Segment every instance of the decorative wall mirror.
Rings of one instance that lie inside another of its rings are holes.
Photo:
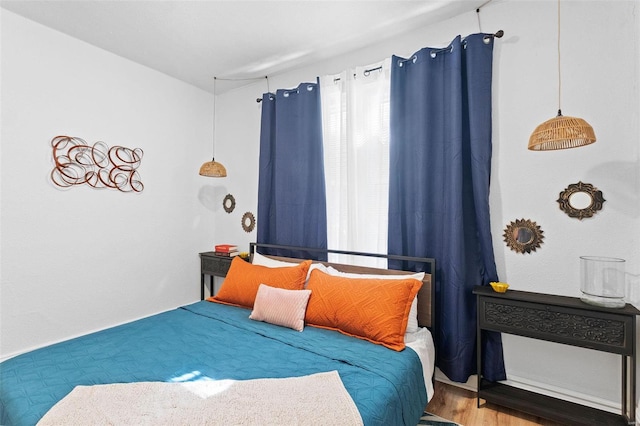
[[[540,227],[534,222],[528,219],[516,219],[516,220],[507,225],[503,234],[505,243],[510,249],[519,253],[531,253],[541,246],[543,238],[543,232]]]
[[[242,227],[244,231],[248,233],[252,231],[254,229],[255,225],[255,219],[254,215],[250,212],[247,212],[243,215],[242,220]]]
[[[224,197],[223,202],[223,207],[225,211],[225,212],[230,213],[235,209],[235,203],[236,205],[235,199],[232,194],[228,194]]]
[[[597,211],[601,210],[605,201],[602,192],[590,184],[581,182],[574,184],[570,184],[565,190],[560,193],[557,201],[561,210],[562,210],[569,216],[581,220],[584,218],[592,217]]]

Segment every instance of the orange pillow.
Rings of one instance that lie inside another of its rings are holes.
[[[399,351],[405,348],[404,337],[408,317],[412,302],[423,283],[415,279],[390,279],[350,278],[330,275],[318,270],[313,270],[306,288],[312,292],[308,303],[305,320],[308,325],[335,330],[348,335],[366,340]]]
[[[229,269],[220,289],[216,295],[206,300],[249,308],[253,308],[254,303],[259,286],[263,284],[278,288],[293,290],[301,290],[304,286],[307,272],[311,263],[309,259],[291,267],[273,268],[255,265],[236,257],[232,261]]]

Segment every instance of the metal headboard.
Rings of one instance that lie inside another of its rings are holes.
[[[332,254],[336,254],[365,257],[383,258],[389,260],[394,260],[406,262],[413,262],[426,265],[428,269],[425,273],[424,283],[418,294],[418,321],[420,326],[424,326],[433,330],[436,321],[435,308],[435,275],[436,269],[435,259],[387,254],[369,253],[343,250],[311,248],[294,246],[262,243],[250,243],[250,255],[257,251],[262,254],[260,249],[269,249],[277,251],[279,255],[264,254],[272,258],[282,260],[301,259],[299,253],[305,253],[305,258],[310,258],[312,254],[318,254],[323,255]],[[366,273],[375,270],[383,274],[387,271],[395,271],[395,269],[386,269],[343,264],[325,261],[314,261],[321,263],[326,265],[330,265],[343,272]],[[281,255],[288,252],[297,253],[289,256]]]

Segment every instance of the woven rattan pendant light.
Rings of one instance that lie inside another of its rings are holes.
[[[563,116],[561,110],[561,78],[560,55],[560,0],[558,0],[558,78],[558,112],[557,116],[538,125],[530,137],[527,149],[540,151],[566,149],[583,146],[591,144],[597,140],[593,129],[584,119],[575,117]]]
[[[215,161],[215,158],[212,158],[212,160],[208,162],[203,163],[199,171],[199,175],[207,177],[226,177],[227,175],[226,168],[220,163]],[[214,77],[214,94],[213,117],[213,145],[215,151],[215,97],[216,77]]]

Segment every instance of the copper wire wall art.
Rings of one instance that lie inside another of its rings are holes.
[[[122,192],[141,192],[144,188],[137,170],[141,163],[143,152],[140,148],[131,149],[121,146],[115,146],[109,147],[105,142],[99,141],[90,146],[81,138],[66,136],[56,136],[51,141],[53,152],[54,167],[51,173],[51,180],[55,185],[65,188],[85,184],[98,189],[107,188],[116,189]]]

